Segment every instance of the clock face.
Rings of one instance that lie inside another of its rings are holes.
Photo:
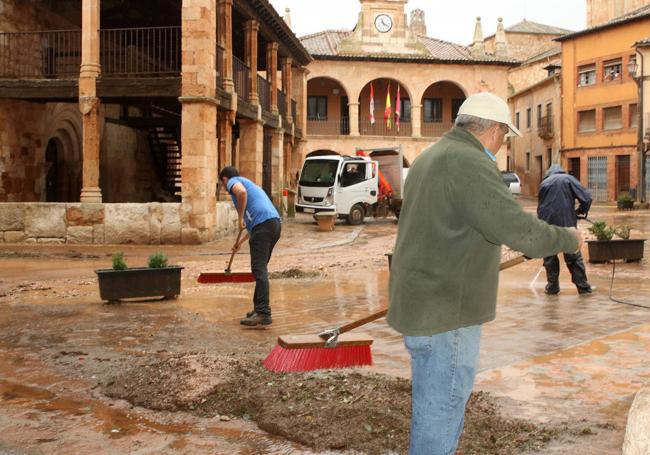
[[[375,19],[375,26],[378,31],[382,33],[385,33],[391,30],[393,24],[390,16],[386,14],[379,14]]]

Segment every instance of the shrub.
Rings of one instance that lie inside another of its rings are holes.
[[[112,255],[112,258],[113,270],[124,270],[128,269],[128,267],[125,261],[123,252],[117,252]]]
[[[607,226],[606,222],[602,221],[595,221],[592,226],[588,229],[592,234],[596,236],[597,240],[602,241],[606,241],[611,240],[615,232],[615,229],[609,226]]]
[[[151,268],[162,268],[167,267],[167,263],[168,259],[164,253],[160,252],[156,252],[149,257],[148,266]]]
[[[623,192],[618,195],[617,202],[622,203],[629,203],[634,202],[634,200],[628,192]]]
[[[627,225],[622,225],[615,228],[615,234],[622,239],[627,240],[630,238],[630,234],[632,229],[631,226]]]

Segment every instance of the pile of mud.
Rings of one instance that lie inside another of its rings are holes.
[[[266,371],[258,360],[202,354],[192,354],[164,359],[126,372],[104,385],[104,391],[109,397],[128,400],[131,404],[155,410],[184,411],[207,417],[219,415],[254,420],[262,430],[319,450],[354,450],[369,454],[407,451],[411,410],[410,381],[383,375],[361,373],[348,370],[302,373],[279,374]],[[472,395],[467,409],[465,430],[460,445],[462,454],[508,454],[540,449],[567,430],[563,427],[543,427],[518,419],[508,419],[501,416],[493,399],[487,394],[479,392]]]
[[[316,277],[320,275],[317,271],[304,271],[298,268],[291,268],[286,270],[273,272],[269,274],[269,279],[299,279],[312,278]]]

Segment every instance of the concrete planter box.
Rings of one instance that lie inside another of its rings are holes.
[[[644,254],[644,245],[645,239],[630,239],[626,240],[615,240],[603,241],[595,240],[587,241],[589,254],[589,262],[604,262],[617,259],[622,259],[628,261],[638,261],[642,259]]]
[[[184,268],[176,265],[162,268],[150,268],[146,267],[123,270],[104,269],[95,271],[98,277],[100,295],[101,299],[110,302],[115,302],[123,299],[134,298],[161,297],[165,299],[173,299],[181,293],[181,270]]]

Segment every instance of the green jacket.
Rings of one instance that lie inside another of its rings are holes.
[[[575,252],[578,246],[574,233],[569,229],[552,226],[525,212],[506,187],[499,171],[475,136],[460,128],[454,128],[426,150],[414,162],[409,172],[399,222],[390,275],[390,304],[387,320],[390,326],[405,335],[426,336],[487,322],[495,318],[501,244],[505,245],[530,257],[543,257],[563,252]]]

